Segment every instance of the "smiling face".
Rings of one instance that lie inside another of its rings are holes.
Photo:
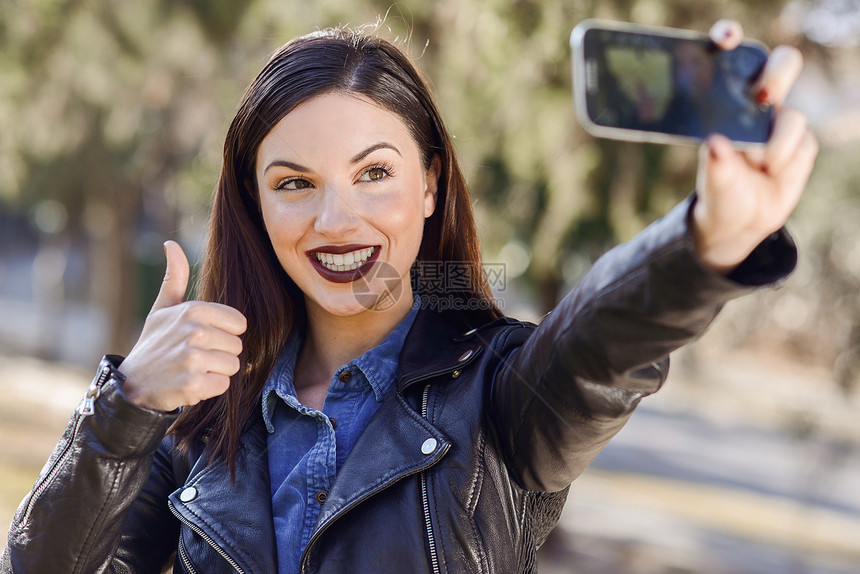
[[[260,207],[265,227],[281,265],[302,291],[310,315],[320,312],[342,317],[358,315],[369,310],[368,300],[376,301],[392,288],[393,275],[400,278],[398,297],[384,306],[385,311],[404,315],[413,302],[409,273],[421,243],[425,219],[435,209],[438,169],[425,169],[419,147],[400,117],[358,96],[331,92],[304,102],[280,120],[262,141],[257,152],[256,171]]]
[[[679,88],[684,91],[695,99],[701,99],[706,95],[713,82],[714,64],[704,48],[694,43],[680,43],[673,52],[675,71],[675,80]]]

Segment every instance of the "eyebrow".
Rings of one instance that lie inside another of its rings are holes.
[[[265,168],[263,174],[267,173],[271,168],[276,167],[286,167],[299,172],[307,172],[309,171],[306,167],[296,163],[284,160],[276,160],[269,163]]]
[[[350,163],[355,164],[361,161],[372,153],[381,149],[390,149],[402,157],[401,152],[392,144],[385,142],[379,142],[368,147],[351,158]],[[299,172],[310,172],[309,168],[297,163],[285,160],[274,160],[267,165],[264,170],[264,174],[274,167],[286,167]]]
[[[379,143],[372,145],[364,150],[355,155],[350,162],[354,164],[359,162],[372,153],[380,149],[390,149],[402,157],[401,152],[392,144],[385,142],[379,142]]]

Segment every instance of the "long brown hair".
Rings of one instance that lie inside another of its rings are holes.
[[[480,247],[469,197],[448,133],[425,82],[408,57],[390,42],[349,28],[333,28],[300,37],[285,44],[271,58],[246,91],[226,135],[221,172],[215,192],[207,243],[198,286],[198,298],[233,306],[245,315],[249,326],[243,337],[242,369],[233,377],[228,392],[185,409],[171,429],[185,451],[197,441],[205,438],[208,457],[228,460],[232,476],[241,433],[258,407],[263,386],[293,329],[301,326],[305,318],[303,295],[284,271],[275,255],[260,214],[254,166],[259,143],[279,120],[303,102],[329,92],[358,93],[397,115],[407,124],[421,151],[426,169],[438,158],[441,167],[435,213],[426,220],[418,258],[419,262],[453,262],[477,271],[481,265]],[[482,273],[470,273],[471,284],[467,290],[449,295],[458,299],[446,301],[447,314],[464,327],[476,326],[501,315]],[[420,272],[417,288],[421,292]]]

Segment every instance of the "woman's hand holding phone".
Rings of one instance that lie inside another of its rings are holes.
[[[759,103],[771,104],[775,109],[773,133],[762,149],[737,150],[726,137],[716,134],[709,136],[701,147],[696,186],[699,198],[693,210],[692,231],[696,252],[705,264],[721,273],[728,273],[748,256],[760,242],[783,226],[799,201],[811,173],[818,151],[818,142],[808,126],[805,114],[782,104],[802,69],[802,56],[798,50],[782,45],[772,52],[754,90]],[[743,31],[737,22],[722,19],[714,25],[710,33],[712,40],[723,49],[732,50],[743,40]]]

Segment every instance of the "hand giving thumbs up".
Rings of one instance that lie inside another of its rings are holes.
[[[245,332],[247,325],[246,319],[238,310],[222,304],[199,301],[184,301],[190,275],[189,263],[181,247],[172,240],[165,243],[167,263],[163,283],[144,325],[140,338],[121,366],[126,378],[123,389],[129,400],[140,406],[152,409],[168,411],[222,394],[229,388],[230,379],[240,368],[239,354],[242,350],[241,334]]]

